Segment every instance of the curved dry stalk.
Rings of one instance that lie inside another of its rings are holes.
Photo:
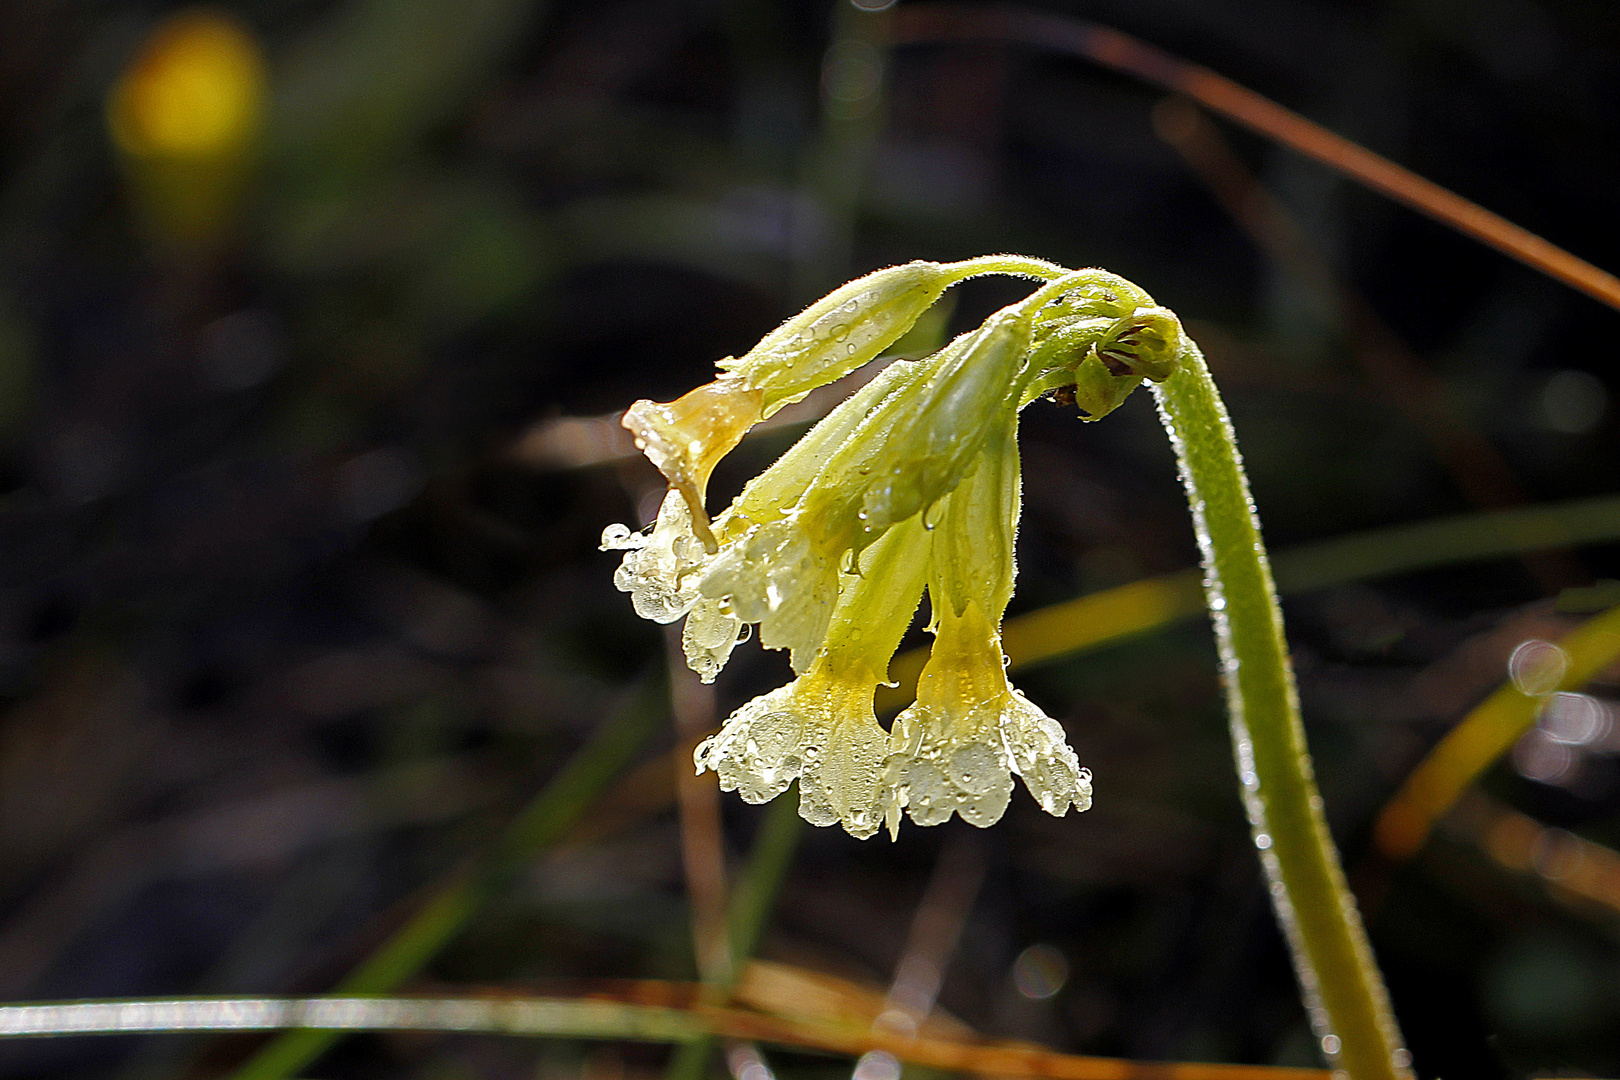
[[[1522,227],[1204,67],[1192,64],[1120,31],[1087,20],[1018,8],[923,3],[903,6],[895,14],[894,43],[917,44],[967,40],[1005,41],[1074,55],[1192,99],[1225,118],[1308,156],[1405,206],[1450,227],[1619,311],[1620,279]]]
[[[1062,1054],[1025,1045],[972,1043],[874,1033],[866,1026],[793,1019],[734,1009],[653,1005],[597,998],[487,996],[439,998],[359,997],[134,1000],[0,1006],[0,1038],[200,1031],[227,1032],[286,1030],[311,1034],[396,1030],[679,1043],[710,1036],[739,1038],[853,1056],[880,1049],[905,1062],[947,1071],[1050,1080],[1328,1080],[1328,1073],[1316,1069],[1218,1064],[1150,1062]]]

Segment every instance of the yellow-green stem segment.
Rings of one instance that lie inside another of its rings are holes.
[[[1406,1080],[1413,1074],[1385,990],[1325,821],[1307,747],[1274,584],[1229,418],[1200,353],[1189,340],[1179,371],[1154,388],[1161,416],[1175,450],[1191,508],[1204,567],[1206,597],[1216,633],[1243,796],[1275,908],[1290,945],[1312,1025],[1326,1058],[1353,1080]]]

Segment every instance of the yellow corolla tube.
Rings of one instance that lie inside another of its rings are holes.
[[[182,11],[156,26],[111,90],[107,105],[108,129],[130,180],[138,217],[153,239],[168,246],[193,247],[214,244],[229,230],[260,145],[268,94],[265,65],[261,49],[250,31],[231,15],[208,7]]]

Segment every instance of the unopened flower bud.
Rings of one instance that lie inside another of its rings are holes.
[[[1183,346],[1181,325],[1175,315],[1163,307],[1148,307],[1139,309],[1113,323],[1095,347],[1098,356],[1112,375],[1135,374],[1159,383],[1167,379],[1178,367]]]
[[[1143,376],[1129,373],[1117,374],[1109,370],[1093,349],[1088,352],[1075,369],[1069,392],[1075,405],[1080,409],[1082,420],[1097,421],[1118,408],[1143,381]]]
[[[1078,406],[1086,420],[1096,421],[1114,411],[1146,378],[1160,383],[1178,369],[1184,341],[1180,322],[1167,310],[1150,304],[1113,319],[1082,315],[1066,316],[1036,323],[1037,346],[1032,356],[1024,401],[1044,392],[1055,391]],[[1099,301],[1093,307],[1110,306]]]

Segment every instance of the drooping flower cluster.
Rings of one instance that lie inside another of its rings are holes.
[[[981,827],[1000,819],[1018,774],[1045,811],[1057,815],[1090,806],[1091,782],[1057,724],[1015,689],[1006,677],[999,627],[1012,590],[1020,485],[1016,432],[1019,409],[1044,392],[1076,401],[1090,420],[1113,410],[1144,377],[1161,381],[1174,372],[1183,343],[1179,322],[1132,283],[1098,270],[1062,275],[922,360],[897,360],[825,417],[711,521],[705,509],[706,484],[714,466],[760,419],[881,355],[948,288],[996,259],[953,264],[917,262],[876,272],[841,288],[776,329],[743,358],[721,361],[719,378],[672,403],[637,402],[623,420],[671,485],[653,527],[641,534],[617,524],[604,531],[603,548],[625,551],[614,580],[642,616],[665,624],[686,617],[683,638],[689,666],[710,682],[754,624],[765,647],[788,650],[797,679],[742,706],[696,751],[695,764],[750,802],[765,802],[800,781],[800,815],[818,826],[839,822],[857,838],[897,827],[903,810],[918,824],[939,824],[955,813]],[[913,704],[885,732],[874,715],[873,696],[926,590],[935,641]]]

